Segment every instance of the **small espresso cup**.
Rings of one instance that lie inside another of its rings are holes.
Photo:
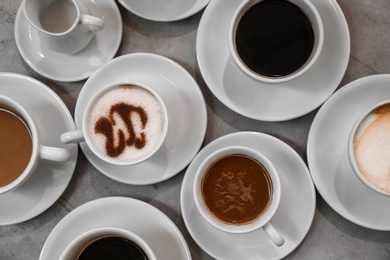
[[[67,149],[45,146],[41,142],[38,128],[30,114],[20,104],[8,97],[0,95],[0,133],[1,153],[0,158],[1,162],[0,177],[0,195],[15,189],[24,183],[34,172],[40,159],[62,162],[68,161],[70,157],[70,153]]]
[[[297,78],[309,70],[317,60],[321,52],[324,39],[324,35],[323,24],[320,16],[314,5],[308,0],[244,0],[238,7],[234,13],[230,23],[228,43],[231,55],[236,65],[246,74],[259,82],[268,83],[283,83]]]
[[[350,134],[348,144],[348,156],[352,166],[353,170],[358,178],[370,189],[382,195],[390,197],[390,125],[390,100],[386,100],[371,107],[361,114],[355,123]]]
[[[158,151],[164,142],[168,129],[168,115],[167,110],[163,101],[159,95],[149,87],[141,83],[129,82],[114,83],[102,89],[93,96],[88,103],[82,117],[82,129],[62,134],[61,139],[63,143],[81,142],[85,141],[87,145],[94,154],[102,160],[114,165],[124,166],[128,166],[140,163],[148,159]]]
[[[129,259],[135,259],[156,260],[156,257],[149,245],[138,235],[125,229],[113,227],[102,227],[87,231],[76,238],[67,246],[60,256],[60,260],[78,260],[83,259],[89,256],[93,258],[92,256],[97,254],[100,258],[105,257],[108,259],[115,259],[115,256],[127,257]]]
[[[25,0],[22,2],[24,14],[27,20],[37,31],[40,39],[45,46],[46,47],[56,52],[67,54],[73,54],[80,51],[86,47],[96,32],[104,28],[104,20],[98,17],[92,16],[86,6],[79,0]]]
[[[230,146],[218,150],[208,156],[202,163],[198,169],[195,176],[193,190],[194,199],[198,210],[206,221],[214,227],[225,232],[232,233],[247,233],[262,228],[276,246],[282,246],[285,240],[273,226],[270,221],[278,208],[281,196],[281,186],[279,177],[277,172],[270,160],[262,154],[255,150],[246,147],[238,146]]]

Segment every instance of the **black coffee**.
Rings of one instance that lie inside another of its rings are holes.
[[[142,249],[136,244],[134,242],[122,237],[116,236],[104,236],[93,241],[82,248],[78,254],[75,258],[75,260],[105,260],[109,259],[122,260],[126,260],[130,259],[135,260],[147,260],[148,258]]]
[[[286,76],[297,71],[306,63],[310,56],[314,45],[314,34],[312,26],[309,19],[303,11],[296,5],[286,0],[264,0],[252,6],[242,17],[237,27],[236,34],[236,46],[239,56],[249,69],[258,74],[269,77],[277,77]]]

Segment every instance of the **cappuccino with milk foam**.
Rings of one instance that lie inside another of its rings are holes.
[[[87,133],[92,144],[97,151],[109,157],[122,161],[131,161],[146,155],[159,143],[163,130],[165,122],[163,111],[158,99],[150,92],[146,89],[132,84],[126,84],[112,89],[101,96],[92,107],[89,114],[87,122]]]
[[[378,188],[390,194],[390,103],[387,103],[376,108],[369,113],[361,122],[356,131],[354,138],[354,155],[356,163],[362,175],[371,183]]]

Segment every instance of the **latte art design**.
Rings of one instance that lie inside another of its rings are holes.
[[[133,146],[138,149],[142,149],[145,145],[147,141],[146,137],[144,132],[138,133],[135,132],[134,127],[132,120],[132,115],[136,114],[140,119],[142,129],[144,129],[148,121],[148,117],[145,111],[142,107],[130,105],[122,102],[112,106],[109,113],[109,117],[102,117],[96,122],[95,127],[95,133],[102,134],[104,135],[106,139],[105,146],[106,150],[106,154],[111,157],[116,157],[123,153],[127,145],[128,146]],[[126,129],[118,129],[115,133],[114,127],[116,123],[114,116],[116,113],[124,123]]]
[[[91,108],[87,121],[87,131],[90,142],[99,154],[118,161],[127,162],[137,160],[146,156],[159,144],[165,124],[165,119],[162,106],[154,94],[143,88],[136,85],[128,84],[124,84],[110,90],[97,99],[95,104]]]

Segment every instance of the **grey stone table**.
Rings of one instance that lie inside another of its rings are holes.
[[[118,4],[123,19],[123,38],[116,56],[137,52],[149,52],[159,54],[174,60],[188,70],[198,83],[206,100],[208,121],[207,130],[203,146],[224,135],[234,132],[248,130],[266,133],[279,138],[291,146],[306,162],[307,158],[306,149],[307,139],[311,124],[318,110],[293,120],[278,122],[263,122],[246,118],[225,107],[211,92],[202,78],[196,59],[196,42],[197,30],[203,11],[182,21],[165,23],[152,22],[138,17],[128,11]],[[90,164],[80,150],[74,175],[68,187],[58,201],[46,211],[34,218],[23,223],[0,227],[0,260],[25,259],[37,259],[48,235],[60,220],[78,206],[95,199],[111,196],[121,196],[134,198],[147,202],[164,212],[177,226],[184,236],[190,248],[193,259],[211,259],[192,239],[183,221],[180,208],[180,190],[185,170],[164,182],[152,185],[136,186],[121,184],[103,175]],[[390,259],[390,232],[375,231],[358,226],[345,219],[333,210],[318,194],[314,220],[311,227],[303,242],[285,259]],[[390,73],[390,2],[386,0],[364,0],[358,1],[338,0],[347,20],[351,38],[351,53],[346,73],[338,88],[356,79],[373,74]],[[0,71],[20,73],[37,79],[47,85],[59,95],[73,115],[79,93],[85,81],[66,83],[53,81],[34,72],[24,61],[18,51],[14,36],[14,22],[21,0],[0,0]]]

